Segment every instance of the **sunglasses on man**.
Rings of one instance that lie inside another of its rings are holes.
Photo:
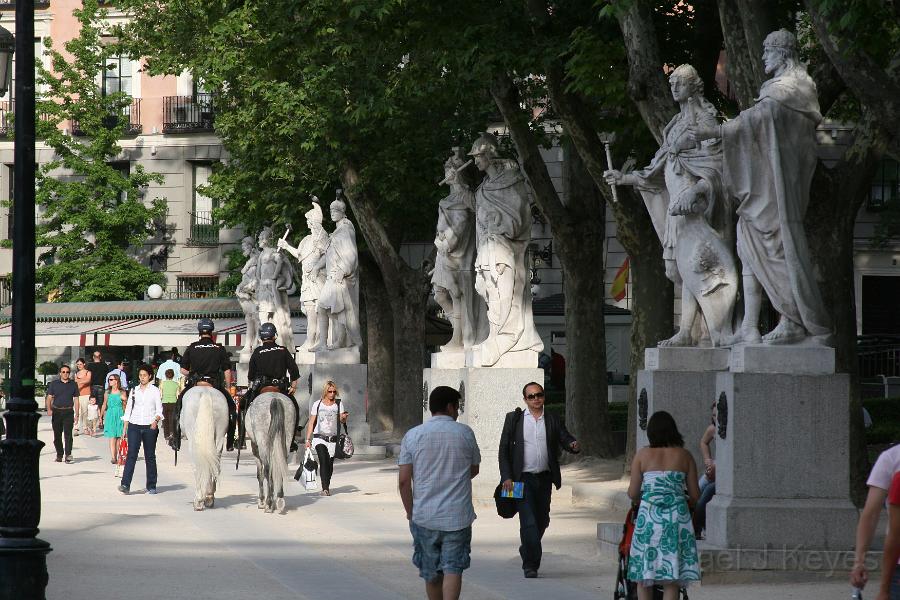
[[[543,399],[545,396],[544,392],[535,392],[537,393],[528,394],[526,395],[526,399],[531,400],[539,399]]]

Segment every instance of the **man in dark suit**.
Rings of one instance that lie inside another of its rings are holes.
[[[525,578],[536,578],[542,556],[541,539],[549,523],[551,496],[551,482],[558,490],[561,485],[559,454],[561,449],[574,453],[580,452],[579,444],[558,417],[544,411],[544,391],[542,385],[532,382],[523,387],[523,398],[528,410],[517,409],[506,416],[499,446],[499,467],[504,490],[512,490],[514,482],[524,482],[524,497],[518,501],[521,545],[519,549]]]

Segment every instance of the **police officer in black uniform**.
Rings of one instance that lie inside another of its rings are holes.
[[[185,388],[179,397],[175,406],[174,433],[170,442],[171,447],[176,450],[180,449],[181,440],[180,417],[183,396],[185,392],[199,382],[203,380],[222,393],[228,403],[229,419],[226,441],[227,451],[234,450],[234,435],[236,420],[235,403],[227,389],[232,384],[230,358],[224,346],[211,340],[215,327],[212,319],[202,318],[198,324],[200,339],[190,344],[184,353],[180,362],[182,374],[187,376]]]
[[[245,396],[250,399],[242,406],[242,414],[245,414],[253,400],[265,387],[277,387],[281,393],[291,399],[295,409],[295,419],[294,426],[291,432],[291,441],[290,452],[297,451],[297,445],[294,438],[299,422],[299,406],[293,395],[300,376],[298,367],[291,353],[287,348],[276,343],[277,331],[273,323],[268,322],[261,324],[258,335],[263,344],[255,348],[249,361],[248,378],[252,385]]]

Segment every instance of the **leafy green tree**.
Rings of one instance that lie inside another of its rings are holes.
[[[51,361],[45,361],[38,366],[37,370],[39,374],[43,376],[43,382],[46,386],[46,377],[54,375],[58,372],[59,368],[55,362]]]
[[[342,188],[362,238],[385,283],[386,297],[372,299],[390,304],[393,318],[394,429],[401,432],[421,420],[422,367],[425,363],[425,317],[430,287],[425,268],[410,268],[399,254],[402,242],[430,239],[441,189],[436,185],[451,146],[468,143],[486,123],[491,104],[483,86],[476,89],[451,73],[442,73],[438,53],[410,54],[409,38],[423,35],[424,23],[404,19],[405,2],[286,2],[223,4],[189,0],[175,4],[120,0],[133,19],[120,39],[130,40],[131,54],[146,56],[150,73],[175,73],[187,68],[220,94],[215,126],[234,161],[216,170],[206,191],[220,202],[220,216],[227,221],[253,227],[267,221],[300,225],[311,193],[329,203],[336,187]],[[379,343],[378,336],[369,336],[369,344]]]
[[[124,114],[132,99],[120,92],[107,94],[94,83],[108,67],[107,60],[118,51],[101,43],[100,34],[106,11],[98,8],[97,0],[85,0],[83,8],[73,11],[81,26],[80,34],[64,44],[66,54],[54,48],[49,38],[44,41],[53,67],[49,70],[39,66],[37,81],[46,91],[37,104],[37,113],[45,116],[38,122],[38,135],[54,152],[53,159],[38,169],[36,198],[40,216],[37,232],[39,266],[36,274],[40,296],[60,301],[92,301],[140,298],[149,284],[163,282],[162,274],[152,272],[135,258],[145,241],[155,233],[154,223],[165,216],[165,200],[155,199],[148,205],[142,200],[143,193],[150,182],[162,183],[162,177],[135,164],[127,175],[112,165],[122,152],[118,141],[124,134],[128,119]],[[70,135],[62,129],[76,123],[83,136]]]

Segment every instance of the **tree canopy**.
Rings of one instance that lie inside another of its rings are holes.
[[[40,218],[37,228],[37,247],[41,249],[36,276],[40,297],[58,301],[91,301],[141,298],[149,283],[162,283],[162,275],[153,272],[135,258],[146,240],[156,234],[155,222],[165,216],[165,203],[159,198],[146,205],[143,196],[150,181],[161,182],[161,176],[147,172],[140,164],[126,171],[115,166],[122,152],[118,142],[124,134],[128,121],[126,110],[132,99],[122,92],[107,94],[95,84],[117,50],[101,45],[100,34],[105,12],[99,9],[96,0],[85,0],[83,8],[73,11],[81,26],[80,35],[64,43],[65,53],[53,48],[53,40],[46,39],[45,44],[53,69],[46,69],[38,62],[37,84],[46,90],[37,104],[38,135],[54,152],[54,158],[38,169],[36,197]],[[79,131],[67,131],[76,124]]]

